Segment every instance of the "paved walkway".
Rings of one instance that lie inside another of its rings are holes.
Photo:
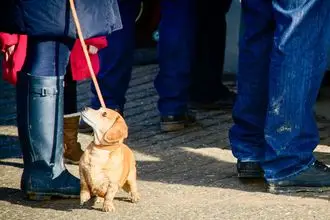
[[[263,182],[240,182],[237,178],[235,172],[235,162],[228,145],[227,132],[232,123],[230,112],[219,111],[205,112],[197,112],[199,126],[183,131],[170,134],[164,134],[159,131],[158,123],[159,119],[156,107],[157,95],[153,87],[153,80],[158,70],[158,65],[135,67],[127,98],[128,102],[125,114],[129,129],[129,145],[136,153],[139,179],[138,183],[142,197],[141,203],[134,204],[124,201],[127,195],[123,193],[118,194],[114,204],[118,210],[114,213],[104,213],[96,209],[79,208],[79,200],[62,200],[42,202],[33,202],[24,200],[19,189],[19,182],[22,171],[22,161],[18,143],[15,118],[14,88],[0,81],[0,219],[78,219],[82,220],[101,219],[194,219],[330,219],[329,202],[329,194],[314,194],[272,195],[265,192]],[[320,101],[317,106],[317,119],[319,123],[321,138],[321,145],[317,149],[316,156],[322,159],[330,164],[330,101]],[[89,82],[81,82],[79,86],[79,108],[88,105]],[[87,135],[80,135],[79,139],[85,148],[92,138]],[[76,166],[67,166],[73,173],[78,176],[78,170]],[[233,83],[227,83],[233,88]]]

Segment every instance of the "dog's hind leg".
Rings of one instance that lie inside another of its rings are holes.
[[[123,189],[127,192],[129,192],[131,199],[132,202],[135,203],[139,201],[140,200],[140,196],[138,192],[136,176],[136,169],[132,169],[129,174],[126,182],[123,187]]]
[[[115,208],[113,204],[113,200],[115,196],[119,189],[119,184],[117,183],[110,183],[109,185],[105,196],[102,210],[105,212],[108,212],[115,211]]]
[[[90,200],[91,196],[91,194],[87,183],[86,178],[84,174],[84,171],[81,169],[79,169],[80,177],[80,188],[81,186],[80,193],[80,205],[84,205],[86,202]]]

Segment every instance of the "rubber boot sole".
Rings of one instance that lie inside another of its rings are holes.
[[[81,196],[77,195],[69,195],[61,193],[53,193],[31,192],[26,192],[26,195],[27,199],[35,201],[47,201],[52,199],[53,198],[73,199],[77,199]]]
[[[257,172],[238,172],[237,174],[238,178],[248,178],[253,179],[264,178],[263,173]]]

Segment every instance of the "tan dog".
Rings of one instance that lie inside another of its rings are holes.
[[[95,110],[87,107],[82,113],[82,119],[94,129],[94,140],[86,149],[80,160],[79,168],[81,185],[80,199],[81,205],[82,205],[93,197],[99,197],[104,198],[103,208],[102,210],[107,212],[115,210],[113,203],[114,196],[118,191],[121,188],[130,194],[132,202],[137,202],[140,198],[137,190],[136,171],[136,162],[132,151],[123,142],[128,135],[128,129],[126,123],[119,113],[110,109],[102,108]]]

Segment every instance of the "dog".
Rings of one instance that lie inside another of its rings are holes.
[[[112,201],[120,188],[129,193],[131,201],[134,203],[138,202],[140,198],[137,187],[136,172],[136,162],[133,153],[129,147],[122,142],[128,137],[128,128],[122,116],[114,110],[103,108],[96,110],[87,107],[82,113],[82,119],[93,128],[94,134],[94,139],[86,149],[79,162],[79,170],[81,186],[80,197],[80,204],[83,205],[92,198],[96,198],[95,202],[101,202],[100,198],[104,198],[103,206],[102,210],[106,212],[116,211]]]

